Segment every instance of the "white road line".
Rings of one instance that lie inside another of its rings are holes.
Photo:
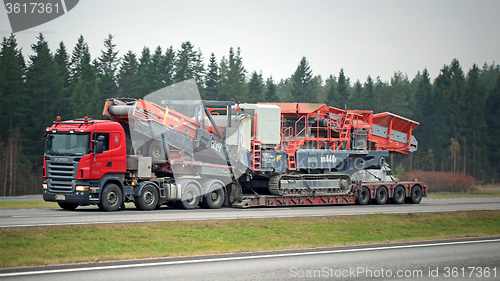
[[[396,249],[415,248],[441,246],[469,244],[496,242],[500,242],[500,239],[491,239],[487,240],[463,241],[434,243],[409,245],[389,246],[369,248],[349,249],[332,250],[309,252],[274,254],[247,256],[218,258],[174,261],[160,262],[133,264],[108,266],[92,267],[45,270],[25,272],[1,273],[0,277],[8,277],[34,275],[62,273],[80,272],[98,270],[105,270],[118,269],[133,268],[157,266],[177,265],[188,264],[212,262],[233,261],[240,260],[261,259],[268,258],[287,257],[313,255],[341,253],[358,252],[384,250]]]

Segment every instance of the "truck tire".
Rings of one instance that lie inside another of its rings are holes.
[[[202,208],[211,209],[217,209],[221,207],[223,205],[225,197],[225,194],[223,186],[217,182],[210,187],[210,191],[204,196],[203,200],[200,205]]]
[[[133,147],[133,154],[139,156],[148,156],[148,148],[149,148],[147,143],[142,143],[144,142],[137,141],[137,142]]]
[[[122,192],[120,188],[115,184],[111,183],[105,185],[101,194],[101,199],[98,205],[99,209],[110,212],[118,210],[122,204],[123,198]]]
[[[394,192],[393,196],[392,201],[394,204],[401,204],[405,202],[406,194],[405,196],[405,191],[404,187],[400,185],[399,187],[398,185],[394,191]]]
[[[382,186],[378,188],[376,194],[375,201],[378,205],[382,205],[386,203],[387,203],[388,199],[388,193],[387,189],[383,186]]]
[[[141,210],[148,211],[155,209],[157,207],[159,199],[159,194],[157,189],[154,185],[150,184],[146,184],[142,189],[139,196],[135,196],[134,199],[134,205],[135,205],[137,209]]]
[[[422,190],[420,186],[419,185],[415,185],[412,189],[411,194],[409,199],[410,203],[414,204],[418,204],[421,202],[422,198]]]
[[[359,191],[358,196],[356,199],[357,204],[361,205],[365,205],[368,204],[371,198],[369,189],[366,187],[362,187]]]
[[[167,156],[166,156],[164,147],[162,143],[157,141],[154,141],[149,147],[149,155],[152,159],[154,161],[162,160],[166,160]]]
[[[65,210],[69,210],[70,211],[74,210],[80,205],[72,203],[58,202],[59,207]]]
[[[198,205],[200,201],[200,197],[198,189],[194,183],[189,183],[185,188],[183,193],[182,195],[182,199],[180,205],[185,209],[195,209]]]
[[[159,198],[158,203],[154,209],[157,210],[161,208],[163,204],[162,200],[163,199]]]

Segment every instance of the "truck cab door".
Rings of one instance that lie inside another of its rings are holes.
[[[109,150],[110,140],[110,133],[99,133],[97,132],[92,134],[92,148],[94,151],[94,156],[91,160],[91,174],[90,179],[100,179],[104,174],[113,172],[113,152]],[[97,142],[102,142],[103,146],[103,151],[100,153],[96,153],[97,147]]]

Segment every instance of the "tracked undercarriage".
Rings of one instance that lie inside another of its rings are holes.
[[[333,173],[331,174],[284,174],[271,177],[269,181],[269,191],[274,195],[288,196],[292,195],[305,196],[341,195],[346,194],[350,191],[352,183],[350,177],[345,174]]]

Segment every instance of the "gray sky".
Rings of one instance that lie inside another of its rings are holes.
[[[457,58],[466,73],[473,63],[500,63],[500,1],[492,0],[383,1],[377,0],[349,1],[323,0],[266,0],[243,1],[233,0],[183,0],[179,1],[125,0],[80,0],[77,6],[65,15],[42,25],[16,33],[16,38],[25,55],[33,54],[29,45],[36,43],[36,35],[42,31],[53,53],[60,41],[64,42],[70,55],[81,33],[89,45],[92,58],[99,56],[103,47],[103,42],[109,33],[113,35],[120,57],[130,49],[139,56],[143,47],[147,46],[153,51],[159,44],[165,51],[171,44],[176,51],[184,41],[189,41],[197,48],[201,48],[207,65],[210,54],[214,52],[218,60],[227,55],[230,47],[241,47],[244,66],[248,72],[261,71],[266,79],[271,74],[275,81],[288,77],[295,71],[302,56],[306,56],[314,75],[321,75],[325,80],[329,74],[338,75],[340,68],[344,68],[345,74],[354,82],[358,79],[362,82],[370,75],[388,81],[395,71],[406,73],[411,81],[417,72],[427,68],[432,78],[436,77],[443,65],[450,64],[453,58]],[[3,6],[0,10],[0,37],[9,36],[11,31],[6,12]]]

